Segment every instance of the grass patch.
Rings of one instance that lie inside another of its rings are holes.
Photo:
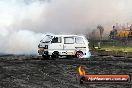
[[[132,47],[128,47],[118,46],[102,46],[100,50],[115,51],[128,52],[132,52]]]

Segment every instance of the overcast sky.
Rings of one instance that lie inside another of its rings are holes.
[[[118,23],[120,24],[131,23],[132,17],[132,0],[0,0],[0,27],[3,28],[7,28],[11,30],[15,30],[22,29],[31,30],[39,32],[79,32],[94,29],[99,24],[104,26],[106,30],[112,28],[112,25]]]

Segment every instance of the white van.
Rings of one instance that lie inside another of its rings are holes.
[[[49,59],[51,56],[53,59],[58,58],[60,57],[58,56],[73,56],[79,58],[80,58],[86,55],[87,53],[88,51],[89,53],[88,45],[88,41],[84,36],[74,35],[47,35],[44,37],[45,38],[41,40],[39,45],[38,46],[38,52],[40,56],[41,54],[43,57],[43,58]]]

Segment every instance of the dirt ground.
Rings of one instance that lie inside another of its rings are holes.
[[[86,70],[86,73],[89,74],[130,74],[132,77],[132,59],[130,58],[110,57],[93,57],[90,59],[81,60],[73,59],[67,59],[47,60],[40,60],[39,58],[35,58],[31,56],[1,56],[0,59],[0,88],[132,88],[132,82],[126,83],[110,83],[90,84],[79,84],[78,80],[76,78],[77,71],[77,67],[78,65],[82,65]]]

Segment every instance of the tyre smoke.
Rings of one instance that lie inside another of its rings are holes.
[[[37,48],[39,41],[43,38],[41,37],[45,35],[44,34],[36,32],[35,33],[33,29],[36,29],[33,27],[31,27],[34,23],[39,21],[40,18],[41,20],[41,15],[45,10],[46,5],[43,1],[35,0],[1,0],[0,3],[0,13],[1,11],[0,18],[0,53],[3,54],[27,54],[25,55],[33,54],[37,54]],[[28,24],[30,27],[31,28],[26,27]]]
[[[99,24],[103,24],[106,29],[110,29],[112,24],[119,23],[127,22],[131,22],[131,0],[123,1],[125,0],[112,0],[114,1],[108,0],[78,0],[0,0],[0,53],[24,54],[36,54],[37,52],[37,46],[40,40],[41,40],[45,33],[50,32],[59,34],[60,33],[71,33],[75,34],[86,33],[90,32],[93,28]]]
[[[0,48],[0,53],[5,54],[20,54],[18,55],[23,54],[28,55],[33,54],[37,54],[38,47],[37,49],[37,47],[40,40],[41,39],[44,37],[44,34],[40,33],[36,33],[28,30],[14,30],[16,31],[12,30],[14,31],[3,30],[3,34],[1,34],[2,36],[0,37],[1,43],[0,41],[1,50]]]

